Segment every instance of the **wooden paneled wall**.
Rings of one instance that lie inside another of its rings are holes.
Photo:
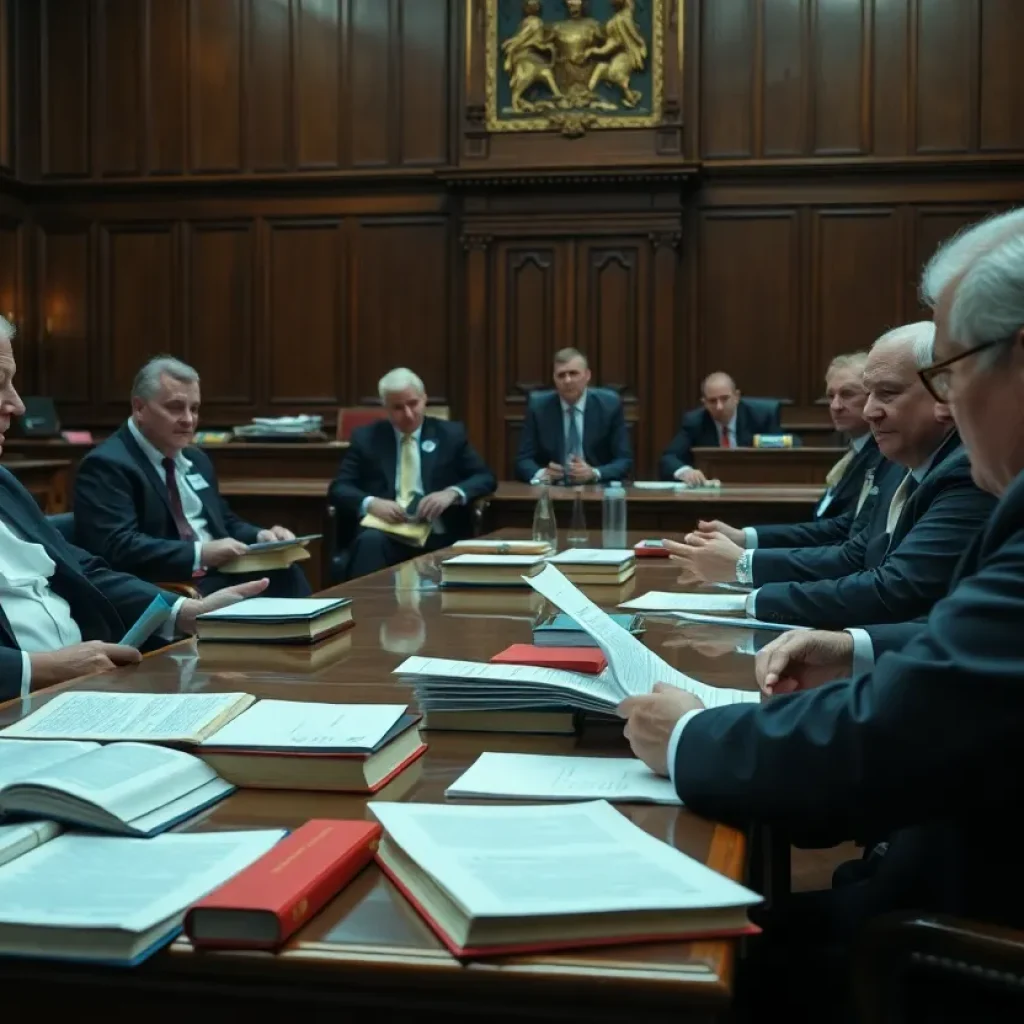
[[[599,382],[620,388],[630,409],[641,472],[649,473],[706,371],[728,368],[748,393],[782,397],[790,423],[822,423],[821,374],[832,354],[866,346],[882,330],[919,315],[915,278],[939,240],[985,213],[1024,201],[1024,96],[1016,66],[1024,49],[1024,4],[1016,0],[674,0],[667,4],[665,125],[653,130],[494,138],[481,136],[483,0],[0,0],[0,311],[18,321],[23,390],[56,396],[66,425],[103,427],[123,416],[130,377],[148,355],[169,350],[196,364],[203,376],[206,423],[225,426],[262,414],[332,410],[372,398],[379,375],[397,362],[415,366],[503,475],[511,468],[526,390],[548,378],[552,351],[572,343],[589,352]]]

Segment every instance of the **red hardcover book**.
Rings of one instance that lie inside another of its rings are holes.
[[[590,674],[600,674],[608,665],[604,654],[599,648],[579,647],[548,647],[519,643],[510,646],[490,659],[491,663],[508,663],[558,669]]]
[[[659,541],[643,540],[634,545],[634,552],[637,557],[647,557],[668,558],[670,553]]]
[[[373,859],[382,829],[376,822],[313,819],[298,828],[248,867],[195,903],[185,914],[183,929],[195,948],[274,950],[310,919]]]

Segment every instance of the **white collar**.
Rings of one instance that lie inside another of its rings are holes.
[[[585,388],[578,400],[573,407],[568,403],[559,395],[559,399],[563,414],[569,412],[570,409],[574,408],[578,409],[581,415],[585,413],[585,408],[588,391]]]
[[[851,439],[850,444],[854,452],[858,453],[863,449],[871,435],[869,431],[859,437]]]

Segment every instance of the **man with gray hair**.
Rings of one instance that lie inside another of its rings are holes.
[[[194,368],[168,355],[148,360],[136,375],[131,394],[132,413],[127,422],[83,459],[77,471],[74,494],[75,529],[77,541],[116,569],[156,582],[191,582],[205,595],[246,579],[250,575],[218,571],[255,543],[294,539],[294,533],[281,525],[263,529],[238,518],[221,495],[211,459],[193,443],[201,404],[199,375]],[[269,572],[268,596],[293,597],[309,595],[309,583],[298,564]]]
[[[993,840],[992,824],[1016,820],[1024,791],[1019,757],[1024,724],[1024,376],[1024,210],[1017,210],[968,229],[942,247],[925,269],[922,292],[936,319],[934,362],[920,371],[921,383],[950,408],[963,439],[975,480],[999,500],[984,530],[958,544],[963,553],[947,595],[934,606],[923,623],[910,627],[864,671],[854,671],[852,638],[843,633],[805,633],[781,638],[758,656],[757,677],[769,700],[708,710],[690,695],[670,686],[623,703],[632,750],[655,770],[669,775],[686,806],[702,816],[744,825],[763,821],[827,845],[863,835],[888,837],[876,856],[836,874],[832,891],[796,894],[764,921],[753,998],[796,1019],[829,1019],[854,993],[845,990],[852,942],[870,919],[891,912],[969,917],[997,925],[1024,928],[1024,898],[1018,845]],[[921,1019],[1014,1019],[981,1010],[971,989],[965,1007],[914,1004]],[[915,994],[926,1002],[930,993],[921,986]]]
[[[722,534],[691,533],[680,543],[665,541],[668,548],[683,567],[685,582],[737,582],[757,588],[747,598],[746,610],[750,616],[771,622],[832,628],[909,620],[924,614],[945,594],[964,543],[985,524],[995,501],[972,481],[969,463],[945,404],[936,401],[919,379],[919,369],[932,363],[934,324],[926,321],[895,328],[877,340],[869,353],[863,378],[868,397],[863,410],[882,453],[892,465],[884,482],[887,500],[877,501],[869,523],[839,545],[746,551]]]
[[[463,424],[426,415],[427,397],[422,380],[405,367],[392,370],[379,380],[378,390],[387,418],[355,429],[338,473],[329,490],[329,500],[357,531],[347,554],[346,579],[362,576],[410,559],[423,552],[445,547],[472,534],[472,501],[495,491],[497,480],[469,442]]]

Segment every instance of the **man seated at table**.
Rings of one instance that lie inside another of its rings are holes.
[[[895,329],[874,342],[863,377],[869,395],[864,411],[884,456],[903,468],[902,478],[888,502],[878,502],[869,523],[842,543],[818,547],[746,551],[722,535],[689,534],[683,543],[666,543],[682,567],[684,582],[736,582],[757,587],[747,598],[747,613],[770,622],[833,628],[866,623],[904,621],[925,613],[944,595],[964,545],[985,524],[995,500],[972,481],[968,459],[950,419],[948,407],[936,401],[918,377],[918,370],[932,362],[934,324],[924,322]]]
[[[470,444],[463,424],[426,416],[427,396],[421,379],[409,369],[397,367],[379,381],[379,393],[389,418],[355,429],[335,480],[330,484],[329,499],[339,512],[360,525],[348,553],[346,579],[357,578],[473,535],[472,502],[496,490],[495,476]]]
[[[1017,818],[1021,804],[1020,742],[1024,731],[1024,648],[1021,643],[1024,591],[1024,211],[1014,211],[968,229],[941,248],[925,270],[922,290],[936,317],[935,363],[921,372],[929,388],[950,405],[970,455],[975,481],[1000,499],[987,525],[972,541],[962,536],[958,549],[968,549],[947,596],[931,609],[925,625],[908,630],[903,648],[884,653],[866,673],[835,679],[852,668],[807,641],[789,637],[759,656],[758,682],[772,694],[766,702],[704,710],[697,699],[671,686],[625,702],[621,709],[633,751],[658,773],[669,775],[686,806],[697,814],[744,828],[762,822],[782,830],[782,837],[816,836],[820,846],[871,834],[889,837],[872,858],[836,872],[830,891],[795,894],[767,913],[750,962],[740,973],[755,1007],[770,1006],[789,1020],[843,1020],[850,1009],[851,946],[871,919],[893,911],[924,916],[950,914],[1018,928],[1024,927],[1024,897],[1018,845],[997,831]],[[973,1004],[955,1008],[948,1003],[919,1009],[921,1019],[992,1019]]]
[[[848,441],[848,450],[826,475],[826,491],[816,508],[814,520],[800,524],[774,524],[738,529],[718,520],[698,522],[698,530],[705,534],[722,534],[741,547],[762,549],[812,546],[846,541],[853,531],[868,522],[880,492],[878,482],[893,469],[893,489],[898,482],[899,470],[885,460],[863,414],[867,396],[863,383],[863,375],[868,356],[867,351],[837,356],[829,365],[825,378],[830,417],[838,434]]]
[[[114,572],[100,559],[67,542],[42,514],[36,501],[8,470],[0,467],[0,702],[73,678],[140,661],[139,651],[118,642],[159,593],[174,605],[170,621],[162,631],[165,641],[175,634],[193,633],[197,616],[258,594],[267,586],[265,578],[223,590],[201,601],[178,597],[124,573]],[[13,383],[16,367],[11,344],[14,328],[0,316],[0,451],[13,416],[24,415],[24,407]]]
[[[684,413],[679,430],[662,455],[659,462],[659,475],[662,480],[676,480],[693,486],[705,484],[707,480],[703,473],[692,465],[694,447],[715,447],[732,448],[753,446],[755,434],[780,434],[779,403],[743,399],[733,379],[725,372],[714,372],[706,377],[701,386],[702,407]]]
[[[517,479],[532,484],[582,484],[617,481],[624,482],[631,474],[633,462],[631,447],[620,397],[609,389],[588,387],[592,375],[585,356],[574,348],[567,348],[555,353],[553,375],[555,390],[533,392],[528,401],[515,468]]]
[[[74,490],[75,534],[80,545],[103,558],[113,568],[155,582],[190,582],[204,595],[262,574],[223,573],[218,569],[245,553],[250,543],[294,539],[294,533],[281,525],[263,529],[235,516],[220,492],[211,458],[193,444],[201,402],[199,374],[189,365],[166,355],[149,360],[137,373],[131,393],[131,416],[122,426],[83,459],[77,471]],[[297,564],[267,573],[269,597],[301,597],[311,593],[304,571]]]

